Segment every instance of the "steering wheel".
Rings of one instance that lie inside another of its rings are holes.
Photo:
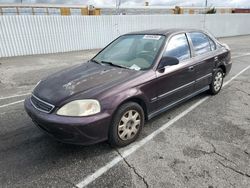
[[[154,59],[153,53],[152,55],[151,53],[153,52],[144,51],[143,52],[139,52],[137,55],[137,57],[140,57],[146,60],[151,64]]]

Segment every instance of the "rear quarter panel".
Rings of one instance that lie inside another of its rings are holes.
[[[231,53],[230,49],[224,48],[226,47],[222,47],[219,49],[218,56],[218,60],[219,61],[215,62],[215,68],[222,67],[223,67],[224,70],[222,70],[226,73],[224,74],[227,75],[231,69],[232,64],[231,57]]]

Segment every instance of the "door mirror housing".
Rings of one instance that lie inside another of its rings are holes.
[[[158,70],[160,70],[162,69],[166,66],[170,66],[179,64],[179,60],[175,57],[165,56],[163,58],[162,56],[162,60],[161,58],[158,68]]]

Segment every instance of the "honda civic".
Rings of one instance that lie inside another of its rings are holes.
[[[111,145],[120,147],[128,145],[137,139],[146,121],[167,110],[203,92],[208,91],[214,96],[221,90],[224,78],[231,69],[231,56],[229,47],[225,44],[220,43],[217,39],[207,32],[193,29],[156,29],[130,33],[120,36],[108,45],[90,60],[81,64],[53,74],[42,80],[37,84],[32,93],[24,102],[26,111],[36,125],[44,131],[58,140],[67,143],[86,145],[108,140]]]

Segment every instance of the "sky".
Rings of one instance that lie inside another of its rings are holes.
[[[68,4],[81,4],[99,6],[115,6],[115,4],[116,0],[22,0],[23,3],[41,3]],[[175,5],[182,6],[198,6],[200,7],[205,5],[205,0],[146,0],[147,1],[149,2],[149,5],[162,6],[177,6]],[[217,6],[228,7],[235,7],[250,8],[250,0],[207,0],[208,2],[208,6],[219,7]],[[119,0],[121,1],[121,5],[128,6],[143,6],[145,1],[145,0]],[[20,0],[0,0],[0,3],[19,3],[22,1]]]

